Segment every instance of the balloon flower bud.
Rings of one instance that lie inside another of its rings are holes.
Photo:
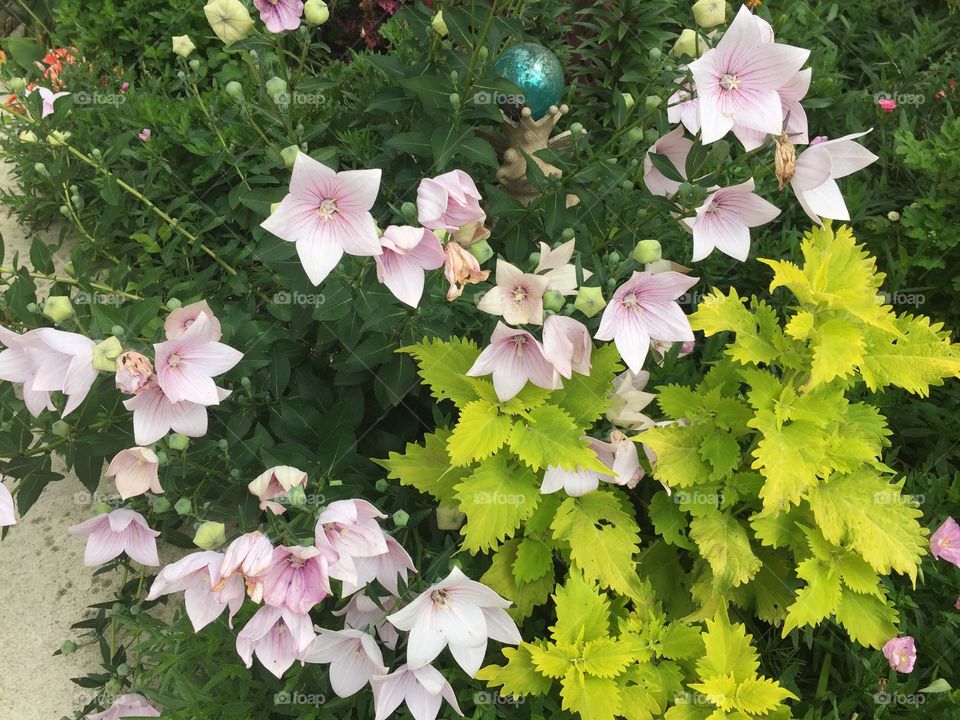
[[[296,145],[291,145],[284,148],[279,152],[286,168],[292,168],[297,156],[300,152],[300,148]]]
[[[654,239],[646,239],[638,242],[632,253],[632,258],[641,264],[646,264],[656,262],[661,259],[662,255],[661,243]]]
[[[211,550],[224,544],[226,540],[225,533],[225,528],[224,523],[208,521],[201,524],[197,530],[193,541],[195,545],[205,550]]]
[[[431,22],[432,29],[441,37],[446,37],[449,33],[448,28],[443,18],[442,10],[438,11]]]
[[[693,12],[696,23],[702,28],[711,28],[721,24],[725,21],[726,11],[726,4],[725,0],[698,0],[691,8]]]
[[[673,49],[674,56],[679,58],[684,55],[697,58],[707,50],[708,46],[703,38],[698,36],[697,31],[690,29],[684,29],[681,33],[676,42]]]
[[[606,306],[606,302],[603,297],[601,287],[580,287],[574,303],[575,308],[588,317],[592,317],[602,310]]]
[[[543,307],[547,310],[557,312],[562,309],[565,303],[565,298],[561,293],[555,290],[548,290],[543,297]]]
[[[474,243],[467,248],[468,252],[474,255],[481,264],[492,257],[494,253],[487,240],[481,240]]]
[[[322,25],[328,21],[330,14],[327,4],[322,0],[308,0],[304,5],[304,17],[307,24],[317,26]]]
[[[122,352],[122,347],[120,342],[116,336],[111,336],[94,346],[93,351],[93,367],[99,371],[108,372],[114,372],[116,369],[116,361]]]
[[[184,58],[190,55],[195,50],[195,45],[187,35],[182,35],[180,36],[174,36],[171,38],[172,46],[172,51],[177,55]]]
[[[74,315],[74,310],[68,296],[49,296],[45,302],[43,308],[43,314],[55,323],[60,323]]]

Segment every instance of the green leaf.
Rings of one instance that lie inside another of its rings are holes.
[[[716,579],[723,584],[735,587],[749,581],[759,570],[761,563],[752,550],[747,532],[738,520],[728,513],[711,512],[705,515],[693,518],[690,523],[690,537],[699,547],[702,555],[708,562]]]
[[[642,441],[656,454],[657,462],[654,468],[654,477],[669,487],[678,488],[708,482],[714,471],[700,456],[700,447],[709,430],[706,424],[687,426],[673,424],[651,428],[642,432]]]
[[[561,504],[551,525],[554,539],[569,543],[571,559],[587,579],[599,582],[603,587],[612,589],[629,596],[640,597],[644,595],[636,569],[635,555],[639,549],[639,529],[633,517],[624,511],[616,495],[612,492],[598,490],[580,497],[570,497]]]
[[[562,709],[579,713],[581,720],[612,720],[619,714],[621,705],[619,688],[614,680],[587,675],[575,668],[571,669],[563,679],[561,689]]]
[[[576,645],[565,643],[556,644],[549,643],[541,646],[531,647],[530,654],[534,665],[537,671],[546,676],[555,679],[563,678],[567,673],[574,662],[580,660],[580,653]],[[602,639],[595,642],[603,642]]]
[[[787,615],[782,631],[784,638],[792,629],[817,624],[834,613],[841,599],[842,591],[839,573],[832,568],[823,564],[814,558],[809,558],[798,565],[797,574],[808,583],[796,592],[796,599],[787,610]]]
[[[565,584],[557,588],[553,597],[557,618],[555,625],[550,628],[553,640],[558,643],[576,644],[606,637],[610,632],[609,624],[610,606],[606,595],[600,592],[594,583],[589,581],[578,572],[572,570]]]
[[[461,530],[464,537],[463,547],[472,553],[494,548],[507,537],[512,536],[522,521],[533,513],[541,498],[538,479],[529,469],[509,462],[506,453],[500,453],[488,459],[469,476],[456,486],[456,497],[460,503],[460,509],[467,515],[467,522]]]
[[[854,641],[862,645],[879,649],[891,638],[897,635],[896,625],[899,619],[896,611],[885,598],[851,592],[844,592],[836,610],[836,618]]]
[[[525,537],[520,543],[517,549],[516,563],[513,568],[514,576],[519,583],[535,581],[549,572],[553,566],[552,551],[543,541],[533,537]]]
[[[635,654],[633,649],[630,645],[611,638],[599,638],[585,644],[581,657],[581,667],[587,674],[607,678],[612,678],[618,675],[634,660]]]
[[[781,686],[775,681],[765,678],[750,678],[739,684],[735,693],[734,706],[738,709],[752,715],[763,715],[774,709],[786,699],[798,699],[795,695]]]
[[[731,624],[722,611],[712,620],[706,620],[707,629],[703,636],[705,650],[705,654],[696,664],[697,672],[701,678],[706,678],[731,674],[738,683],[755,677],[759,666],[757,654],[751,644],[751,639],[742,624]]]
[[[686,514],[682,512],[672,496],[668,495],[665,491],[658,491],[652,498],[648,510],[650,519],[653,524],[655,532],[670,544],[689,549],[693,549],[694,545],[687,536],[688,520]]]
[[[407,443],[404,454],[390,452],[387,460],[379,459],[373,461],[388,470],[388,478],[398,480],[402,485],[414,487],[420,491],[431,495],[440,501],[449,501],[455,498],[455,487],[467,474],[465,470],[451,467],[446,448],[450,434],[450,430],[440,429],[433,433],[425,436],[423,446],[412,443]]]
[[[603,472],[607,471],[593,451],[589,449],[581,438],[583,434],[569,415],[556,406],[548,404],[534,408],[526,418],[519,418],[515,421],[509,440],[509,447],[520,459],[534,470],[539,470],[549,465],[571,470],[579,468],[595,469]]]
[[[814,340],[811,344],[813,352],[810,380],[810,385],[814,386],[830,382],[836,378],[845,378],[854,372],[863,360],[864,345],[862,333],[851,323],[841,319],[834,319],[817,326],[814,331]]]
[[[479,354],[479,350],[475,343],[467,339],[455,338],[445,341],[434,338],[425,340],[418,344],[401,348],[397,351],[411,354],[417,361],[423,382],[430,386],[433,395],[437,400],[450,399],[460,408],[477,399],[477,394],[465,373],[471,368]]]
[[[713,469],[710,479],[711,482],[719,481],[729,476],[740,464],[742,457],[740,446],[731,434],[716,430],[704,438],[700,445],[699,451],[700,457],[709,462]]]
[[[476,678],[487,682],[487,687],[500,687],[502,695],[511,695],[518,697],[542,695],[550,689],[552,683],[535,669],[532,661],[531,650],[538,646],[528,643],[522,643],[516,648],[504,648],[502,652],[507,661],[505,665],[501,666],[490,665],[483,668],[477,673]]]
[[[536,607],[546,602],[554,585],[554,573],[552,563],[546,574],[534,581],[527,583],[517,581],[513,572],[516,562],[519,540],[513,539],[502,544],[495,553],[490,567],[481,578],[482,582],[490,587],[502,596],[514,603],[514,607],[508,609],[508,613],[516,620],[519,621],[530,615]]]
[[[591,356],[591,371],[589,375],[575,373],[572,378],[563,380],[563,388],[554,392],[551,396],[551,401],[560,407],[571,417],[578,428],[585,431],[592,426],[594,422],[603,416],[609,405],[609,397],[612,392],[612,379],[624,369],[618,352],[612,342],[595,348]]]
[[[775,514],[799,503],[806,493],[817,486],[819,465],[825,452],[825,441],[822,431],[812,423],[800,420],[784,424],[779,422],[773,412],[760,411],[750,425],[760,431],[762,438],[754,451],[754,461],[751,466],[762,473],[766,481],[760,493],[766,513]]]
[[[478,400],[466,404],[461,411],[459,420],[448,441],[447,450],[453,465],[461,467],[486,458],[499,450],[508,440],[513,424],[510,416],[498,414],[496,407],[484,401]]]

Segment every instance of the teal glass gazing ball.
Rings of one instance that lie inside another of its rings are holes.
[[[523,104],[531,109],[533,119],[541,119],[552,105],[558,105],[563,94],[564,80],[563,69],[556,55],[543,46],[535,43],[517,43],[507,48],[495,63],[495,70],[499,75],[515,84],[523,95]]]

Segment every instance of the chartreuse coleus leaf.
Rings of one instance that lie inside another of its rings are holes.
[[[637,438],[650,448],[656,454],[657,462],[654,468],[654,476],[669,488],[681,488],[708,482],[714,473],[713,467],[700,456],[700,448],[711,429],[706,423],[687,426],[676,424],[654,427],[642,432]]]
[[[706,631],[703,636],[705,653],[696,663],[696,670],[701,682],[690,683],[689,687],[705,696],[706,700],[720,710],[723,714],[712,713],[710,718],[764,715],[781,708],[784,700],[798,698],[774,681],[757,675],[760,662],[743,625],[730,623],[724,612],[718,612],[714,619],[706,621]],[[666,718],[697,717],[683,714],[686,709],[674,714],[667,712]]]
[[[516,648],[505,648],[501,651],[508,661],[503,666],[489,665],[478,671],[476,678],[487,682],[488,687],[499,687],[502,694],[520,697],[531,695],[535,696],[545,694],[550,688],[552,684],[551,680],[536,670],[531,657],[531,649],[542,647],[546,642],[522,643]]]
[[[817,525],[825,538],[835,545],[844,545],[854,550],[877,572],[887,574],[893,571],[907,575],[915,582],[920,559],[925,550],[927,530],[918,523],[922,513],[909,498],[901,495],[902,483],[891,483],[872,469],[866,468],[852,473],[833,476],[808,493],[809,502]]]
[[[837,378],[846,378],[854,373],[863,362],[865,345],[863,334],[857,326],[845,319],[837,318],[815,325],[812,329],[810,346],[813,353],[809,383],[811,387],[830,382]]]
[[[408,443],[403,454],[391,452],[387,458],[373,461],[388,470],[388,478],[399,480],[402,485],[414,487],[420,491],[431,495],[441,502],[453,500],[455,496],[455,488],[469,473],[468,469],[451,467],[446,448],[450,434],[450,430],[441,429],[425,436],[423,446],[412,443]]]
[[[697,545],[703,558],[709,563],[712,572],[718,582],[724,585],[735,587],[747,582],[758,572],[761,563],[751,548],[749,537],[745,529],[738,520],[728,513],[715,510],[694,518],[690,522],[690,537]]]
[[[452,465],[459,467],[467,466],[478,460],[483,460],[499,450],[507,442],[513,427],[512,416],[500,414],[496,406],[484,400],[477,400],[468,403],[461,409],[459,420],[448,440],[447,449]]]
[[[431,388],[431,394],[438,400],[449,399],[461,408],[478,398],[477,393],[466,374],[479,355],[479,348],[472,340],[461,338],[453,338],[445,341],[434,338],[425,340],[420,343],[398,349],[397,352],[407,353],[414,357],[419,367],[419,373],[423,382]]]
[[[660,717],[671,699],[675,698],[682,688],[682,674],[678,666],[671,662],[635,663],[616,679],[621,696],[621,704],[620,715],[627,720],[649,720]]]
[[[514,576],[519,583],[531,582],[540,578],[553,569],[552,551],[549,545],[539,538],[527,536],[521,541],[517,549],[516,560],[513,570]]]
[[[804,263],[802,268],[788,261],[760,259],[775,271],[770,287],[771,292],[781,286],[788,288],[803,305],[835,310],[850,314],[866,325],[897,333],[891,307],[881,303],[879,292],[884,276],[877,272],[875,260],[857,244],[849,227],[841,226],[835,233],[831,227],[816,228],[806,234],[801,245]]]
[[[727,347],[725,353],[740,364],[770,364],[780,359],[786,344],[774,311],[763,302],[754,302],[753,311],[746,307],[735,289],[731,288],[727,295],[716,289],[702,300],[697,310],[689,318],[692,329],[702,331],[708,336],[727,331],[736,332],[736,337]]]
[[[572,644],[589,641],[609,636],[610,630],[610,603],[606,595],[598,590],[596,583],[588,581],[584,576],[572,570],[566,582],[562,586],[558,586],[553,597],[557,619],[555,624],[550,629],[553,642],[560,644]]]
[[[472,553],[494,548],[505,539],[513,535],[523,520],[531,516],[540,502],[539,481],[532,471],[517,462],[507,452],[501,452],[486,460],[455,487],[456,497],[460,504],[460,509],[468,518],[461,531],[464,536],[463,547]]]
[[[819,483],[818,471],[826,450],[826,438],[821,430],[815,423],[801,420],[781,423],[773,411],[760,411],[750,423],[762,436],[753,453],[755,459],[751,466],[764,476],[765,482],[760,494],[766,514],[776,514],[798,504],[807,492]]]
[[[530,615],[536,607],[546,602],[554,585],[554,571],[552,563],[545,573],[536,579],[529,582],[518,582],[514,571],[520,539],[513,539],[502,543],[493,556],[491,566],[481,578],[482,582],[513,603],[506,611],[516,620],[522,620]]]
[[[569,415],[553,404],[545,404],[533,409],[523,417],[515,420],[509,439],[509,449],[533,470],[539,470],[549,465],[571,470],[579,468],[590,469],[606,472],[606,468],[581,438],[583,434]]]
[[[694,545],[687,536],[687,532],[689,520],[686,514],[680,510],[679,506],[673,495],[669,495],[664,491],[658,491],[651,499],[648,509],[649,516],[655,531],[667,543],[688,549],[693,549]]]
[[[554,540],[570,544],[570,560],[587,578],[627,596],[642,597],[644,592],[637,574],[635,555],[639,549],[639,528],[633,516],[624,510],[615,492],[598,490],[580,497],[569,497],[561,504],[551,525]]]

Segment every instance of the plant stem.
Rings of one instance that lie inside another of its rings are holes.
[[[76,286],[80,286],[80,281],[74,278],[35,272],[28,272],[30,278],[44,280]],[[97,283],[90,283],[90,287],[105,293],[118,295],[130,300],[142,300],[143,298],[136,294],[120,291],[103,284]],[[0,266],[0,275],[18,275],[17,270],[11,267],[4,266]]]

